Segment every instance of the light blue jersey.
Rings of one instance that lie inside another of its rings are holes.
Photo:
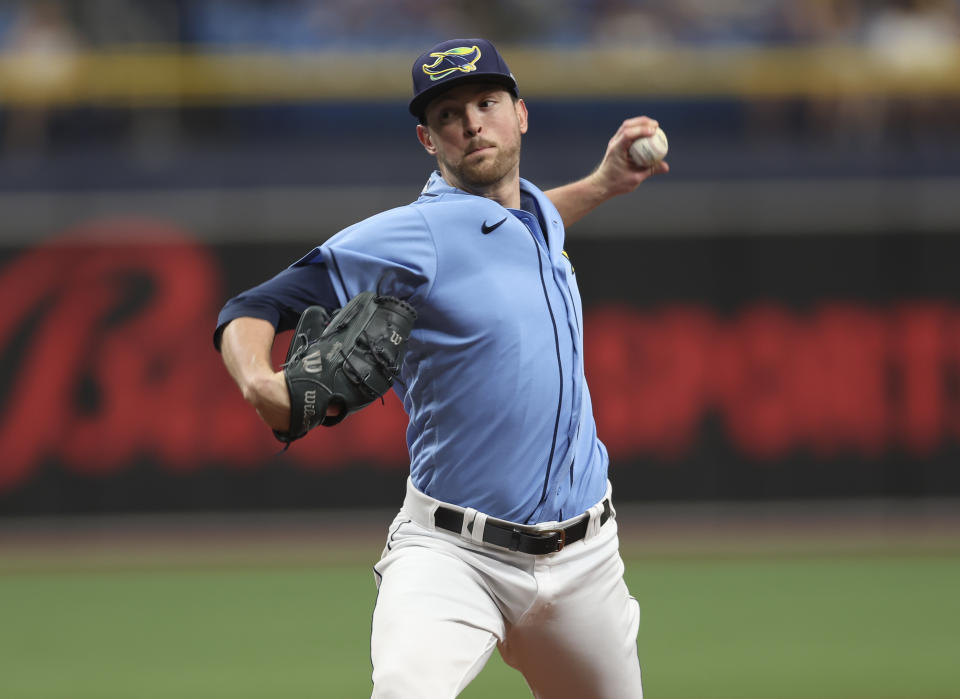
[[[492,200],[450,187],[436,171],[415,203],[381,213],[347,228],[310,253],[300,264],[324,260],[341,305],[362,291],[373,290],[408,300],[419,313],[395,389],[410,419],[407,435],[413,485],[434,498],[515,522],[532,523],[567,519],[581,513],[602,499],[607,488],[608,453],[597,437],[590,398],[584,378],[582,309],[573,269],[563,251],[564,229],[559,213],[545,195],[531,183],[521,179],[521,192],[535,202],[548,229],[545,241],[536,214],[505,208]]]

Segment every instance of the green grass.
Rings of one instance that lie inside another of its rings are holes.
[[[847,699],[870,698],[930,699],[960,696],[960,558],[954,555],[901,556],[875,555],[856,557],[745,558],[698,561],[663,560],[632,564],[629,581],[643,608],[640,645],[647,694],[652,697],[776,697],[782,699],[808,697]]]
[[[61,699],[369,697],[368,635],[375,590],[369,564],[271,562],[269,566],[204,564],[101,566],[3,566],[0,559],[0,697],[7,699]],[[640,653],[648,699],[752,698],[937,699],[960,696],[960,558],[954,553],[903,554],[876,552],[866,555],[831,556],[743,554],[725,557],[655,555],[628,559],[627,581],[641,605]],[[529,697],[521,677],[496,657],[462,697]]]

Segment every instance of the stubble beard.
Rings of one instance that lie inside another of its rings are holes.
[[[459,163],[453,163],[444,159],[440,160],[446,171],[450,172],[457,181],[459,187],[471,192],[484,192],[502,182],[518,165],[520,156],[520,141],[519,134],[514,143],[509,146],[498,148],[496,156],[492,159],[483,158],[473,162],[465,162],[469,157],[462,158]]]

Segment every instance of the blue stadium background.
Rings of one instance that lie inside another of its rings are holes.
[[[960,494],[956,463],[960,430],[960,284],[952,266],[960,243],[960,3],[951,1],[695,2],[608,0],[497,2],[117,2],[9,2],[0,7],[0,278],[5,308],[0,325],[0,515],[292,508],[396,504],[404,473],[402,422],[395,405],[353,419],[357,426],[334,435],[318,433],[284,456],[245,414],[208,341],[218,305],[356,219],[413,199],[431,169],[405,108],[411,58],[440,38],[483,35],[495,40],[516,72],[532,118],[521,173],[545,188],[588,173],[623,117],[654,115],[669,133],[671,173],[600,210],[570,231],[568,243],[597,339],[596,361],[601,437],[610,432],[614,478],[622,499],[644,501],[885,497],[917,499]],[[140,384],[115,385],[113,368],[144,361]],[[358,445],[370,431],[386,432],[382,446]],[[607,374],[630,369],[625,392]],[[678,402],[655,412],[643,396]],[[799,365],[816,379],[796,389]],[[634,331],[608,333],[612,318]]]

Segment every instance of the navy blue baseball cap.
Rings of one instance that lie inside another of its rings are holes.
[[[413,92],[414,96],[409,106],[410,113],[421,119],[429,101],[453,86],[469,82],[488,82],[502,85],[518,97],[518,85],[508,66],[492,43],[485,39],[474,38],[470,39],[454,39],[441,42],[419,56],[412,66]]]

